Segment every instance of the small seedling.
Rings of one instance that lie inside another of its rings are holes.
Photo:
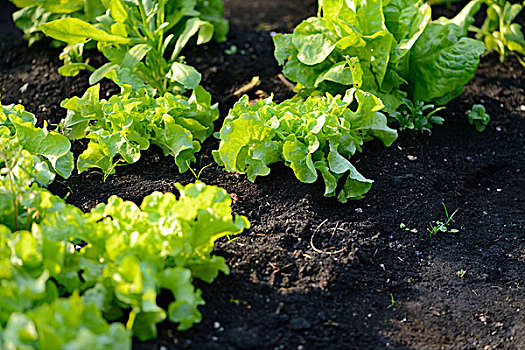
[[[387,306],[387,309],[394,308],[395,304],[395,301],[392,293],[390,293],[391,300],[391,304]]]
[[[412,229],[408,227],[403,223],[401,223],[399,227],[400,227],[400,229],[414,233],[417,233],[417,229],[413,228]]]
[[[403,223],[401,223],[399,227],[400,227],[400,229],[407,231],[408,231],[412,230]]]
[[[197,174],[189,165],[189,161],[187,161],[188,167],[189,169],[192,173],[196,179],[197,180],[199,180],[201,176],[203,171],[207,168],[211,166],[214,163],[211,163],[201,168],[199,172]]]
[[[459,270],[455,273],[461,278],[465,278],[464,277],[466,273],[466,270]]]
[[[238,50],[237,46],[233,45],[232,44],[229,48],[224,51],[226,55],[232,55],[236,54]]]
[[[442,125],[445,119],[435,114],[444,109],[446,107],[436,107],[432,104],[426,104],[423,102],[413,102],[407,99],[403,99],[404,104],[399,111],[397,111],[391,114],[392,118],[400,123],[399,130],[407,129],[425,131],[430,131],[433,125]]]
[[[486,127],[490,121],[490,116],[487,114],[484,106],[479,104],[474,104],[471,110],[468,114],[468,118],[470,126],[471,125],[475,125],[476,129],[480,132],[484,131]]]
[[[457,233],[460,231],[457,229],[450,229],[449,227],[451,223],[453,220],[454,215],[456,214],[459,209],[457,209],[450,215],[449,216],[448,211],[445,204],[443,202],[442,204],[444,208],[446,219],[444,222],[440,221],[436,221],[435,223],[431,223],[429,228],[427,228],[427,231],[429,231],[431,237],[439,232],[448,233]]]

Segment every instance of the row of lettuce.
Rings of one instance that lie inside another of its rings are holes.
[[[321,174],[326,186],[325,196],[336,196],[341,202],[364,197],[373,182],[359,173],[349,159],[375,136],[388,146],[395,141],[398,132],[386,125],[395,125],[397,130],[410,129],[427,130],[444,121],[437,113],[444,105],[461,94],[476,71],[480,57],[487,50],[498,50],[502,58],[509,54],[525,55],[525,42],[520,26],[513,22],[523,5],[512,5],[503,0],[473,0],[453,19],[431,20],[431,8],[427,3],[415,0],[319,0],[319,13],[296,26],[294,33],[274,36],[275,56],[286,77],[296,83],[297,96],[281,104],[274,103],[271,98],[251,106],[245,98],[237,103],[226,118],[220,132],[215,134],[220,140],[219,149],[214,152],[215,161],[229,171],[248,174],[250,180],[269,174],[271,164],[282,162],[291,168],[300,182],[313,183]],[[75,75],[85,68],[91,71],[90,84],[96,84],[105,76],[121,86],[121,93],[106,100],[99,98],[99,85],[94,85],[81,97],[74,97],[61,103],[69,112],[59,127],[69,139],[89,138],[88,147],[77,160],[78,172],[97,167],[106,176],[114,173],[117,165],[134,163],[139,160],[141,151],[153,144],[160,146],[166,155],[172,155],[181,173],[188,170],[204,140],[213,133],[214,122],[219,118],[217,105],[212,105],[210,96],[200,85],[201,74],[186,63],[179,53],[188,44],[225,40],[228,26],[223,18],[224,6],[222,1],[107,0],[75,1],[62,6],[51,0],[12,0],[19,6],[27,6],[14,16],[19,21],[34,12],[50,13],[60,18],[51,21],[40,18],[39,31],[67,45],[61,55],[65,65],[59,71],[66,76]],[[85,46],[96,47],[109,61],[100,67],[93,67],[81,57]],[[483,130],[489,119],[482,106],[475,106],[469,117],[478,130]],[[474,18],[483,4],[488,5],[487,17],[481,28],[473,27]],[[477,33],[478,39],[467,37],[469,30]],[[25,31],[29,38],[37,31],[33,28]],[[188,90],[193,90],[190,98],[184,97]]]
[[[245,217],[231,216],[231,199],[225,190],[198,183],[178,188],[180,195],[155,193],[145,198],[140,207],[115,197],[85,214],[44,189],[58,176],[68,179],[75,167],[79,173],[94,168],[101,170],[105,177],[115,173],[117,165],[136,163],[152,143],[174,158],[180,172],[189,170],[202,143],[212,135],[219,113],[208,92],[200,86],[201,74],[180,56],[184,46],[225,40],[229,25],[223,18],[224,6],[221,0],[84,0],[66,1],[44,0],[12,0],[22,9],[13,16],[31,44],[43,33],[66,45],[60,57],[65,62],[58,72],[70,77],[89,69],[91,87],[80,97],[71,97],[61,103],[68,113],[55,132],[35,127],[35,117],[21,106],[2,106],[0,112],[0,198],[0,263],[3,268],[0,277],[0,346],[9,349],[38,348],[69,349],[130,347],[132,334],[142,341],[156,336],[156,324],[167,318],[185,330],[201,319],[197,307],[204,303],[193,283],[196,278],[210,283],[220,271],[229,271],[222,258],[210,256],[215,239],[236,234],[249,226]],[[252,104],[246,95],[233,106],[216,136],[220,139],[219,148],[213,153],[215,161],[227,171],[246,174],[250,181],[270,173],[270,165],[281,162],[289,166],[300,181],[313,184],[321,176],[325,185],[325,196],[335,196],[340,202],[362,198],[370,189],[373,181],[360,174],[350,160],[373,137],[389,147],[396,139],[399,131],[407,128],[425,130],[444,121],[435,112],[463,92],[486,48],[497,50],[502,58],[510,54],[525,54],[525,41],[519,25],[512,23],[522,6],[487,0],[473,0],[455,18],[432,21],[430,5],[416,0],[320,0],[318,15],[299,24],[292,34],[275,35],[275,55],[287,78],[296,83],[297,96],[278,104],[270,98]],[[108,78],[120,86],[120,93],[101,100],[99,80]],[[97,48],[109,62],[95,68],[82,55],[86,48]],[[482,106],[475,107],[469,117],[481,131],[489,120]],[[70,149],[70,140],[89,139],[87,147],[75,161]],[[487,20],[480,29],[473,27],[474,17],[483,3],[489,5]],[[171,292],[174,301],[165,310],[157,305],[156,298],[162,290]],[[479,39],[466,37],[469,30],[476,32]]]
[[[525,40],[519,24],[513,22],[523,8],[521,4],[511,4],[503,0],[473,0],[453,19],[441,18],[432,22],[430,5],[421,0],[320,0],[318,14],[301,22],[291,34],[274,35],[275,57],[287,78],[296,83],[297,96],[280,104],[273,103],[271,98],[250,106],[246,97],[237,103],[226,118],[220,132],[220,147],[214,154],[215,160],[227,170],[246,174],[251,181],[270,172],[269,165],[280,161],[291,168],[299,180],[306,183],[314,183],[321,174],[326,187],[325,196],[336,196],[340,202],[362,198],[370,189],[372,182],[359,173],[349,159],[357,151],[361,151],[363,143],[377,137],[388,147],[397,139],[397,131],[387,126],[387,122],[401,129],[429,130],[435,124],[443,123],[443,118],[437,115],[444,105],[460,95],[474,75],[482,54],[497,50],[502,61],[506,56],[513,55],[525,66],[521,56],[525,54]],[[468,116],[470,124],[474,124],[479,131],[483,131],[490,119],[482,105],[474,105]],[[474,27],[474,17],[483,6],[487,5],[487,16],[481,28]],[[476,39],[466,36],[470,32],[476,33]]]
[[[181,172],[187,171],[202,143],[213,131],[213,123],[218,117],[217,105],[211,105],[211,95],[200,86],[200,73],[186,64],[179,53],[194,36],[197,45],[214,40],[225,40],[229,25],[222,17],[224,9],[221,0],[203,1],[24,1],[13,1],[24,9],[15,14],[16,23],[22,27],[31,43],[39,37],[40,30],[67,44],[61,56],[65,64],[59,71],[66,76],[77,75],[83,68],[92,71],[90,82],[94,84],[83,96],[66,99],[62,104],[68,115],[60,124],[57,132],[35,127],[36,117],[19,105],[0,106],[0,306],[0,349],[131,349],[132,335],[141,341],[157,337],[157,324],[167,319],[177,324],[179,330],[186,330],[202,319],[198,307],[204,304],[200,290],[193,285],[196,280],[212,283],[220,271],[227,274],[229,270],[223,258],[211,255],[216,240],[225,236],[232,237],[250,226],[246,217],[231,215],[231,197],[225,190],[198,182],[184,186],[177,185],[178,195],[154,193],[144,198],[140,207],[115,196],[85,213],[44,189],[58,176],[68,179],[75,167],[70,140],[89,138],[88,145],[75,162],[78,172],[97,167],[107,176],[114,173],[117,164],[137,162],[142,151],[154,144],[173,157]],[[96,69],[82,58],[83,49],[97,47],[110,62]],[[98,81],[104,77],[113,80],[122,90],[107,100],[101,99]],[[172,300],[166,307],[159,306],[156,301],[161,293]],[[188,89],[192,90],[188,97],[181,94]]]
[[[196,279],[211,283],[220,272],[229,273],[223,257],[211,256],[215,240],[225,236],[234,236],[250,226],[245,217],[231,215],[231,198],[225,190],[198,182],[185,186],[177,185],[178,195],[157,192],[145,197],[140,207],[115,196],[86,213],[55,196],[42,186],[50,183],[56,175],[67,177],[74,168],[69,140],[65,136],[35,126],[35,117],[20,106],[0,106],[0,349],[131,349],[131,334],[143,341],[157,336],[156,325],[166,319],[178,324],[178,330],[186,330],[202,318],[197,306],[204,304],[200,291],[193,284]],[[160,292],[172,294],[172,300],[165,309],[156,304]]]

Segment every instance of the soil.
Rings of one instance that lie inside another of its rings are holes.
[[[512,56],[502,65],[494,54],[483,58],[477,73],[463,94],[441,113],[447,122],[428,133],[403,132],[391,148],[372,141],[354,161],[361,173],[376,181],[365,199],[344,204],[323,196],[323,183],[300,184],[290,169],[280,165],[274,166],[270,175],[251,184],[243,175],[225,173],[214,164],[203,171],[201,181],[225,188],[234,198],[234,212],[247,216],[253,227],[233,241],[220,240],[214,252],[226,258],[232,272],[210,284],[198,283],[207,304],[201,308],[203,321],[187,332],[176,332],[176,325],[166,322],[159,326],[159,339],[145,343],[133,342],[136,349],[525,349],[525,70]],[[293,94],[278,77],[280,69],[274,59],[270,31],[285,31],[316,12],[315,1],[260,1],[226,0],[226,14],[233,24],[228,42],[186,51],[187,60],[203,73],[203,85],[221,105],[222,116],[217,128],[237,98],[232,93],[258,75],[262,84],[249,93],[252,100],[273,93],[279,102]],[[28,49],[9,17],[14,8],[7,0],[0,0],[0,89],[2,104],[21,103],[38,117],[40,122],[57,123],[66,114],[59,104],[64,98],[82,94],[88,86],[86,73],[72,79],[58,76],[58,51],[41,42]],[[176,181],[185,184],[194,180],[192,174],[179,174],[172,159],[164,157],[159,149],[152,148],[135,164],[121,168],[105,182],[94,170],[51,185],[52,192],[67,196],[67,201],[87,211],[113,194],[138,203],[152,191],[171,191]],[[466,113],[475,102],[484,104],[492,119],[487,129],[481,133],[468,123]],[[438,233],[430,237],[428,230],[431,222],[445,219],[444,203],[450,214],[457,209],[452,225],[459,233]],[[217,147],[216,139],[205,142],[198,167],[212,163],[211,151]],[[109,96],[117,90],[106,81],[102,91]],[[86,145],[77,141],[74,146],[76,153]],[[439,8],[434,12],[452,14],[448,9]],[[523,13],[518,22],[525,24]]]

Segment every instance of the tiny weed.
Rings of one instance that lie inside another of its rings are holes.
[[[237,46],[233,45],[231,46],[223,52],[228,55],[232,55],[236,54],[238,50]]]
[[[395,304],[395,301],[392,293],[390,293],[391,300],[391,304],[387,306],[387,309],[394,308]]]
[[[401,228],[399,229],[402,229],[406,231],[408,231],[412,230],[403,223],[401,223],[399,227]]]
[[[429,132],[433,125],[442,125],[445,119],[435,114],[445,109],[445,107],[436,107],[432,104],[426,104],[423,102],[413,102],[407,99],[403,99],[404,104],[400,110],[393,113],[389,116],[400,124],[399,129],[402,130],[407,129],[425,131]]]
[[[445,204],[443,203],[442,203],[445,213],[446,217],[446,221],[437,221],[433,223],[431,223],[429,228],[427,228],[427,231],[429,231],[431,237],[439,232],[448,233],[458,233],[459,231],[460,230],[454,229],[450,229],[449,227],[451,223],[453,220],[454,215],[456,214],[459,209],[457,209],[450,215],[449,216],[448,211]]]
[[[189,170],[190,170],[196,179],[197,180],[199,180],[202,173],[206,168],[210,167],[213,163],[211,163],[201,168],[199,172],[197,173],[188,165]]]
[[[466,270],[460,270],[455,273],[461,278],[465,278],[464,277],[466,273]]]

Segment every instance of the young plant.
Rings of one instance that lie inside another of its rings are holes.
[[[349,89],[344,96],[338,95],[334,97],[329,94],[309,97],[306,101],[297,97],[279,104],[274,103],[271,97],[251,105],[247,96],[243,96],[230,111],[219,134],[220,142],[219,149],[213,153],[216,162],[230,172],[246,173],[249,180],[254,182],[257,176],[267,176],[270,172],[269,165],[279,162],[283,162],[294,171],[295,176],[301,181],[307,183],[314,183],[321,174],[325,184],[325,196],[336,196],[343,203],[350,199],[361,199],[370,189],[373,181],[363,177],[349,160],[354,153],[361,150],[363,143],[375,137],[379,139],[387,146],[391,145],[397,137],[397,132],[388,127],[385,115],[380,112],[384,106],[376,96],[358,89]]]
[[[454,23],[460,26],[464,33],[470,31],[476,33],[476,38],[483,41],[487,48],[487,54],[494,51],[499,54],[501,63],[510,55],[514,55],[525,68],[525,38],[520,24],[513,22],[523,9],[523,4],[509,2],[505,0],[471,0],[456,17],[450,20],[441,17],[438,21],[442,23]],[[480,28],[474,26],[474,16],[480,11],[482,3],[487,6],[486,18]]]
[[[429,228],[427,228],[427,230],[430,234],[430,238],[431,237],[439,232],[448,233],[457,233],[460,231],[457,229],[449,228],[450,225],[453,220],[454,215],[456,214],[459,209],[460,208],[456,209],[449,217],[448,211],[444,203],[442,203],[445,213],[445,217],[446,217],[445,221],[437,221],[433,223],[431,223]]]
[[[197,44],[203,44],[214,38],[219,41],[224,41],[229,26],[222,17],[224,8],[221,0],[202,1],[132,0],[104,0],[103,4],[107,10],[106,14],[96,18],[93,24],[77,18],[64,18],[40,25],[40,29],[47,35],[57,40],[63,41],[70,45],[84,44],[90,41],[97,42],[97,47],[110,62],[96,69],[86,62],[82,63],[75,59],[66,60],[66,65],[60,72],[66,75],[76,75],[83,68],[94,70],[89,81],[93,85],[113,70],[130,69],[131,74],[155,89],[162,95],[167,92],[181,93],[186,89],[194,89],[200,84],[201,75],[194,68],[185,64],[184,59],[180,54],[182,50],[195,35]],[[67,57],[69,53],[64,53],[63,58]]]
[[[445,109],[445,107],[439,107],[437,108],[432,104],[425,105],[425,102],[413,102],[407,99],[403,99],[404,105],[397,111],[390,114],[391,118],[399,123],[399,130],[412,129],[410,130],[430,131],[433,125],[439,125],[443,124],[444,120],[442,117],[436,115],[437,112]]]
[[[477,131],[481,132],[485,130],[487,125],[490,121],[490,116],[487,114],[484,106],[479,104],[474,104],[471,110],[468,114],[468,118],[470,126],[471,125],[475,125]]]
[[[429,5],[422,1],[341,0],[329,1],[319,0],[319,16],[309,18],[297,26],[292,34],[274,35],[276,60],[284,66],[283,73],[289,79],[298,83],[298,89],[310,93],[317,90],[340,94],[353,85],[372,93],[383,100],[386,113],[394,113],[402,104],[406,97],[415,105],[421,102],[438,105],[446,103],[462,93],[465,85],[473,76],[477,68],[480,56],[485,50],[485,45],[477,40],[468,38],[455,23],[431,23],[431,10]],[[356,81],[354,72],[359,72],[363,77],[362,81]]]

